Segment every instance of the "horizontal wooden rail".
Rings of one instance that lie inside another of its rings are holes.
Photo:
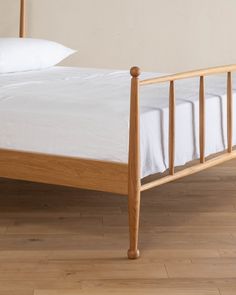
[[[175,180],[184,177],[201,171],[214,166],[222,163],[231,159],[236,158],[236,151],[234,151],[230,153],[226,153],[217,157],[211,159],[206,162],[189,167],[177,172],[173,175],[169,175],[142,185],[141,187],[141,191],[144,191],[161,185]]]
[[[128,194],[128,165],[126,164],[93,160],[88,159],[45,154],[30,152],[25,152],[13,150],[0,149],[0,177],[20,180],[24,180],[42,183],[61,185],[72,187],[116,193],[124,195]]]
[[[170,75],[159,77],[143,80],[140,81],[140,85],[148,85],[161,83],[173,81],[182,79],[186,79],[196,77],[203,76],[207,76],[211,75],[224,73],[236,71],[236,64],[232,65],[222,66],[210,68],[197,70],[193,71],[184,72],[171,75]]]

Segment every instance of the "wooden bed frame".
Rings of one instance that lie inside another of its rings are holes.
[[[51,184],[62,185],[86,189],[115,193],[123,195],[128,195],[128,203],[130,238],[130,246],[128,252],[128,258],[135,259],[139,257],[138,242],[140,203],[140,198],[141,192],[192,174],[232,159],[236,157],[236,151],[232,151],[232,134],[233,128],[232,109],[232,77],[231,73],[236,70],[236,65],[230,65],[181,73],[167,76],[154,78],[141,81],[139,80],[140,70],[137,66],[130,69],[131,77],[130,122],[129,141],[129,155],[128,164],[84,159],[18,151],[12,150],[0,149],[0,177],[14,179],[24,180]],[[143,184],[141,183],[140,170],[140,146],[139,115],[139,87],[146,87],[152,84],[165,83],[169,83],[169,175],[156,180]],[[174,169],[175,139],[175,95],[174,84],[176,80],[191,78],[194,77],[200,77],[199,102],[200,106],[199,111],[199,118],[200,126],[199,130],[200,146],[200,163],[177,172]],[[227,74],[227,131],[228,147],[226,152],[212,159],[206,161],[205,156],[205,108],[204,85],[204,76],[225,73]],[[20,38],[25,37],[25,0],[20,0]]]

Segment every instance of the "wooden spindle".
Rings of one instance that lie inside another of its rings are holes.
[[[170,81],[169,96],[169,171],[170,175],[174,175],[174,163],[175,145],[175,102],[174,85],[174,81]]]
[[[20,22],[19,33],[19,37],[21,38],[25,37],[25,0],[20,0]]]
[[[204,81],[204,76],[202,76],[200,77],[199,96],[199,135],[200,153],[200,163],[204,163],[205,161],[205,100]]]
[[[232,126],[233,122],[233,110],[232,91],[232,76],[231,72],[228,72],[227,77],[227,136],[228,148],[228,152],[231,153],[232,151],[232,146],[233,128]]]

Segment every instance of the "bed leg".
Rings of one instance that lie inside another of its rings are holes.
[[[138,243],[139,225],[140,205],[140,191],[138,190],[130,190],[129,192],[128,201],[129,221],[130,242],[130,247],[128,251],[128,258],[131,259],[137,259],[140,255],[138,247]]]
[[[130,72],[132,77],[131,82],[131,90],[130,113],[130,122],[129,145],[129,151],[128,174],[128,203],[129,221],[130,243],[130,247],[128,251],[128,259],[135,259],[139,257],[138,242],[139,225],[140,203],[140,189],[141,185],[140,174],[140,148],[139,107],[139,81],[140,69],[137,67],[133,67]]]

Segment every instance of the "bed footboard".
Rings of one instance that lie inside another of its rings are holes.
[[[236,157],[236,151],[233,151],[233,107],[232,84],[232,72],[236,71],[236,65],[229,65],[193,71],[185,72],[177,74],[143,80],[139,82],[140,69],[137,67],[133,67],[130,72],[132,77],[131,82],[131,104],[130,109],[129,160],[128,167],[129,169],[128,192],[130,239],[130,248],[128,251],[128,257],[131,259],[138,258],[139,254],[138,245],[138,240],[140,205],[140,193],[144,191],[161,185],[192,174],[232,159]],[[139,141],[140,137],[139,130],[139,87],[160,83],[169,83],[169,175],[163,177],[145,184],[141,184],[140,171],[140,145]],[[199,77],[199,135],[200,163],[177,172],[175,172],[175,85],[176,80],[192,78]],[[204,80],[205,76],[223,74],[224,72],[227,76],[227,152],[211,159],[207,160],[205,156],[205,99]]]

